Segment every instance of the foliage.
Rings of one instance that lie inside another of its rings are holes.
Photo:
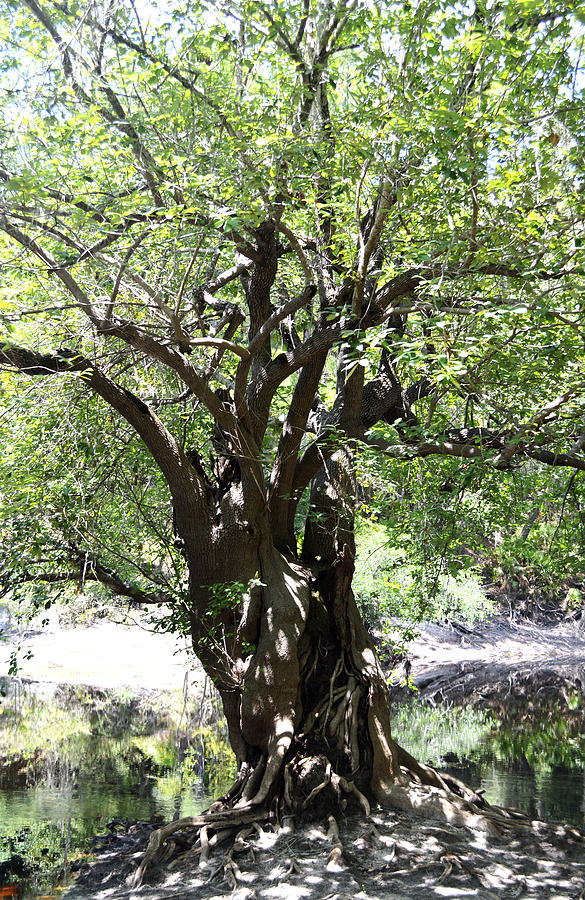
[[[164,613],[159,626],[188,631],[213,670],[219,656],[231,668],[255,651],[253,642],[236,646],[243,586],[258,574],[260,549],[271,543],[317,569],[334,558],[338,536],[350,546],[361,486],[375,490],[374,513],[362,509],[362,566],[356,583],[365,608],[408,615],[481,615],[487,610],[475,567],[503,530],[500,558],[537,560],[537,530],[521,548],[516,539],[545,483],[552,499],[545,522],[560,520],[538,565],[547,578],[567,559],[576,571],[583,525],[580,504],[584,459],[583,270],[584,158],[582,11],[578,3],[428,4],[238,0],[231,4],[175,0],[140,10],[133,4],[45,4],[5,0],[1,22],[0,239],[4,277],[0,302],[0,417],[6,428],[0,449],[0,587],[15,608],[38,613],[59,597],[86,596],[87,582]]]
[[[180,590],[184,561],[172,546],[168,503],[159,474],[151,459],[121,435],[110,417],[104,419],[91,401],[79,420],[79,397],[71,399],[70,392],[57,382],[27,394],[24,404],[11,377],[7,377],[0,397],[3,437],[0,447],[0,482],[3,486],[2,499],[0,570],[3,574],[4,601],[20,620],[43,622],[43,614],[58,600],[63,623],[80,624],[112,606],[112,591],[92,580],[90,549],[99,548],[103,561],[139,585],[161,581],[168,590]],[[74,563],[75,577],[59,577]],[[36,579],[37,571],[47,575],[46,579]],[[124,606],[118,603],[117,613],[122,614]]]
[[[492,590],[486,599],[482,585],[492,583],[496,591],[533,594],[561,609],[567,605],[567,588],[575,590],[583,583],[582,548],[585,537],[580,476],[571,476],[558,469],[544,469],[531,465],[496,474],[489,466],[462,466],[457,461],[435,460],[387,463],[375,455],[362,462],[362,490],[368,498],[361,501],[357,532],[358,557],[355,588],[367,616],[374,617],[381,614],[400,615],[400,608],[414,618],[466,615],[465,607],[472,620],[488,613],[497,594]],[[386,584],[384,579],[387,572],[393,573]],[[466,595],[457,600],[462,587]]]
[[[565,582],[572,577],[582,577],[583,564],[581,548],[575,528],[566,523],[561,538],[557,540],[558,524],[551,522],[544,522],[533,528],[527,538],[523,539],[521,534],[517,532],[504,538],[494,551],[494,574],[518,578],[520,576],[546,587],[552,592],[558,593],[560,582]]]
[[[366,617],[382,624],[389,617],[400,617],[416,622],[459,618],[470,622],[484,618],[493,609],[493,603],[486,597],[478,574],[473,570],[467,569],[453,576],[439,559],[430,560],[427,567],[416,562],[418,546],[411,533],[399,535],[385,520],[375,522],[366,519],[358,527],[356,536],[357,552],[354,588],[360,608]]]

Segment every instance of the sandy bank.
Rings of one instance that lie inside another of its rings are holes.
[[[105,689],[126,688],[133,690],[179,690],[183,685],[186,673],[190,672],[190,681],[203,677],[202,672],[192,653],[188,652],[186,639],[150,632],[139,626],[127,626],[104,621],[91,627],[46,631],[28,637],[22,642],[19,654],[20,676],[37,681],[88,685]],[[10,655],[19,643],[14,636],[11,640],[0,642],[0,675],[7,674]]]

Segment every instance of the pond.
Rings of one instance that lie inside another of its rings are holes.
[[[229,786],[234,774],[234,763],[225,739],[225,727],[216,702],[209,693],[205,711],[185,698],[116,695],[70,688],[46,695],[13,687],[3,701],[0,713],[0,888],[2,861],[20,856],[28,873],[25,896],[56,897],[50,890],[57,876],[65,876],[80,854],[91,851],[92,837],[120,820],[167,820],[198,813]],[[490,802],[518,808],[535,817],[584,825],[585,711],[547,707],[540,716],[521,708],[484,711],[467,708],[430,707],[414,700],[411,704],[393,709],[394,733],[412,754],[460,777],[476,789],[481,788]]]
[[[225,729],[216,700],[209,693],[206,708],[184,698],[167,695],[137,697],[71,688],[41,693],[12,684],[0,707],[0,884],[15,880],[2,874],[2,861],[21,857],[23,876],[29,873],[26,896],[46,895],[57,875],[66,874],[79,856],[92,848],[92,838],[117,820],[169,820],[199,813],[230,785],[235,773],[233,757],[227,745]]]
[[[574,824],[583,827],[585,823],[585,707],[570,709],[567,705],[550,702],[536,711],[529,697],[524,705],[501,706],[498,710],[483,710],[469,707],[430,706],[421,702],[395,708],[393,720],[394,734],[414,756],[456,776],[477,790],[482,790],[489,803],[518,809],[534,818]]]

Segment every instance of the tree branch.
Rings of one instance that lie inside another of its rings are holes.
[[[394,277],[375,295],[368,314],[373,324],[379,324],[381,311],[385,310],[396,300],[411,294],[428,280],[441,277],[450,280],[478,276],[494,276],[527,281],[531,278],[543,281],[552,281],[576,274],[582,274],[582,267],[552,271],[541,269],[528,270],[504,263],[494,263],[476,267],[422,266],[414,267]]]
[[[248,349],[224,338],[209,336],[210,337],[193,338],[189,338],[188,342],[190,346],[210,346],[229,351],[233,353],[245,361],[249,360],[251,355]]]
[[[252,356],[258,353],[268,340],[271,334],[282,320],[290,316],[309,303],[311,299],[315,296],[317,289],[316,285],[309,283],[297,297],[275,310],[268,320],[267,319],[252,339],[248,346],[248,353]]]
[[[89,214],[91,218],[100,223],[107,223],[107,218],[102,211],[75,196],[75,195],[54,189],[47,186],[43,186],[43,190],[47,195],[53,199],[63,203],[68,203]],[[0,179],[6,183],[17,177],[17,175],[9,172],[5,169],[0,167]]]
[[[502,468],[508,467],[514,455],[521,449],[523,439],[527,434],[536,430],[554,413],[580,392],[585,389],[585,382],[581,382],[572,389],[561,396],[553,400],[548,403],[526,423],[516,430],[514,434],[510,437],[495,461],[496,465]]]
[[[129,138],[133,151],[153,198],[155,205],[160,207],[164,205],[154,174],[160,170],[152,156],[143,144],[136,130],[127,116],[117,96],[101,75],[100,87],[115,113],[110,113],[108,109],[100,105],[96,106],[101,116]],[[52,20],[36,0],[22,0],[51,37],[59,50],[64,75],[71,85],[76,96],[87,107],[94,106],[94,102],[75,78],[69,46],[62,38]]]
[[[309,263],[306,255],[298,239],[292,230],[280,220],[277,224],[277,229],[288,238],[292,248],[296,254],[304,274],[305,278],[306,284],[311,284],[314,280],[314,274]]]
[[[116,410],[132,427],[142,439],[162,471],[176,503],[197,507],[199,515],[209,500],[207,487],[163,423],[145,403],[131,392],[117,384],[106,376],[104,372],[87,359],[72,351],[62,350],[55,354],[44,354],[4,342],[0,347],[0,365],[15,369],[30,377],[64,374],[80,377],[84,383]]]
[[[164,592],[153,593],[145,591],[124,581],[116,572],[100,563],[98,559],[90,557],[87,562],[85,577],[95,579],[107,587],[115,594],[128,597],[133,603],[151,605],[171,604],[176,600],[173,596]]]
[[[102,564],[96,559],[88,557],[83,553],[78,567],[72,571],[54,572],[34,572],[12,573],[9,581],[3,584],[1,594],[5,594],[20,584],[35,583],[60,584],[69,582],[96,581],[109,588],[114,594],[129,598],[133,603],[143,605],[154,605],[171,604],[176,600],[173,596],[164,592],[154,593],[148,592],[126,582],[115,572]]]
[[[299,449],[306,430],[307,423],[327,357],[327,352],[322,352],[301,370],[282,431],[271,475],[269,499],[271,525],[275,545],[283,548],[294,549],[294,514],[299,497],[293,495],[293,482]]]
[[[192,364],[180,353],[168,345],[156,340],[134,324],[116,319],[112,317],[102,319],[98,314],[88,296],[67,269],[62,268],[50,254],[37,242],[9,222],[4,215],[0,213],[0,227],[17,242],[38,257],[45,265],[49,273],[53,273],[64,285],[102,336],[115,336],[174,370],[183,380],[185,384],[226,430],[233,431],[234,420],[210,387],[206,379],[198,374]],[[146,289],[153,290],[141,279],[140,284]]]

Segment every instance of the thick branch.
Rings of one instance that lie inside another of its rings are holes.
[[[369,311],[369,316],[378,321],[381,312],[386,309],[396,300],[411,294],[427,281],[440,277],[451,280],[477,276],[495,276],[526,281],[532,278],[536,280],[547,281],[559,280],[568,276],[581,273],[581,268],[577,267],[555,271],[540,269],[530,270],[507,264],[494,263],[476,267],[422,266],[414,267],[396,276],[387,283],[376,295]]]
[[[248,376],[256,356],[261,353],[270,339],[271,335],[282,320],[293,314],[308,303],[315,294],[317,289],[315,285],[309,283],[296,298],[275,310],[259,329],[249,343],[246,357],[241,353],[242,361],[238,366],[236,374],[234,396],[239,415],[248,418],[248,410],[245,399]],[[263,367],[257,366],[255,373],[262,381],[267,370]],[[264,413],[268,416],[268,406]]]
[[[161,421],[148,406],[131,392],[108,378],[103,371],[83,357],[71,351],[63,350],[56,354],[43,354],[4,342],[0,347],[0,365],[8,366],[30,376],[44,376],[56,374],[67,374],[77,376],[121,415],[132,427],[142,439],[162,471],[168,484],[176,504],[198,510],[199,516],[209,500],[207,488],[177,443]]]
[[[328,351],[340,338],[343,326],[339,323],[328,328],[318,329],[303,343],[289,351],[280,354],[266,366],[258,369],[247,390],[247,401],[257,438],[264,434],[272,399],[280,384],[296,371],[311,362],[322,353]]]
[[[314,441],[308,446],[295,466],[291,489],[291,493],[296,503],[308,484],[321,467],[346,441],[348,437],[363,439],[363,436],[372,425],[381,420],[391,424],[397,420],[406,423],[416,420],[408,404],[416,398],[411,399],[408,391],[403,392],[400,383],[391,370],[381,362],[380,373],[363,387],[358,419],[350,420],[345,414],[344,386],[337,396],[331,411],[323,411],[317,425],[317,435]]]
[[[141,605],[154,605],[171,604],[176,600],[173,596],[164,592],[154,593],[148,592],[126,582],[115,572],[101,564],[97,559],[85,558],[85,554],[81,554],[81,558],[77,567],[69,571],[51,572],[33,572],[27,571],[11,575],[8,583],[3,585],[2,592],[4,594],[20,584],[31,583],[62,584],[69,582],[76,583],[82,581],[96,581],[101,583],[117,595],[126,597],[134,603]]]
[[[294,549],[294,513],[298,499],[293,494],[293,481],[298,453],[306,428],[308,419],[327,357],[327,351],[316,356],[314,360],[302,369],[294,391],[289,410],[282,432],[271,476],[270,491],[270,511],[273,537],[276,547]]]
[[[336,323],[327,328],[318,329],[300,345],[287,353],[281,354],[260,372],[248,392],[248,399],[251,415],[261,422],[267,415],[267,411],[273,396],[279,385],[295,371],[310,362],[314,355],[333,346],[340,338],[342,330],[350,330],[360,325],[364,328],[373,328],[383,321],[387,309],[395,300],[411,294],[427,280],[441,276],[450,279],[454,279],[479,275],[505,277],[526,280],[526,271],[504,264],[490,264],[481,267],[468,269],[425,266],[414,267],[392,279],[378,294],[360,323],[352,322]],[[556,271],[534,270],[531,276],[539,280],[558,280],[581,270],[577,268]],[[343,304],[342,298],[338,298],[337,305],[341,308]],[[347,291],[345,285],[339,293]]]
[[[190,346],[210,346],[218,349],[227,350],[235,354],[243,360],[248,360],[250,357],[250,351],[246,348],[226,339],[217,337],[209,336],[210,337],[193,338],[187,339]]]
[[[215,294],[220,289],[243,274],[248,271],[252,264],[251,259],[249,263],[240,263],[225,271],[204,286],[205,291],[211,295]]]
[[[85,578],[93,578],[107,587],[115,594],[129,598],[133,602],[137,604],[152,605],[171,604],[176,600],[173,596],[164,592],[153,593],[145,591],[124,581],[116,572],[100,563],[98,559],[90,558],[87,562]]]
[[[367,237],[363,235],[360,226],[360,248],[352,304],[352,313],[355,318],[360,318],[362,311],[362,303],[367,270],[370,260],[378,245],[381,235],[383,226],[391,207],[396,202],[396,193],[391,191],[391,183],[385,182],[381,188],[380,193],[372,219],[372,224]]]

